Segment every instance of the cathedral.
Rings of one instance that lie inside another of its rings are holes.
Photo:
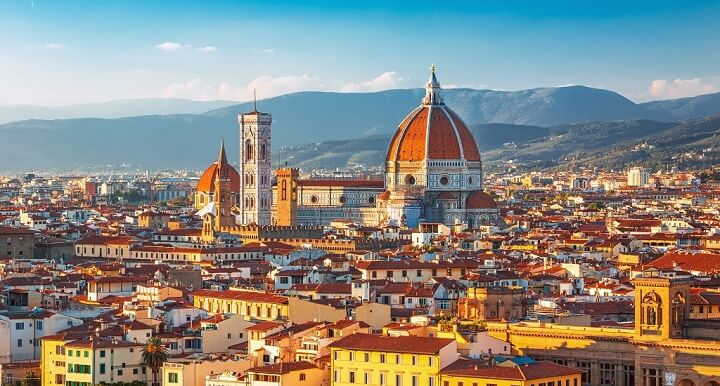
[[[309,226],[326,225],[335,220],[344,220],[369,225],[391,224],[416,228],[420,222],[444,223],[449,226],[462,225],[469,228],[501,224],[499,213],[494,199],[483,191],[482,161],[475,139],[461,118],[443,102],[434,66],[426,87],[426,93],[419,106],[411,111],[399,125],[389,144],[386,154],[384,180],[358,179],[302,179],[297,169],[289,168],[276,170],[274,178],[271,166],[271,114],[254,111],[237,116],[241,134],[239,171],[219,160],[208,168],[200,179],[195,196],[195,207],[198,213],[218,212],[211,207],[218,207],[217,198],[225,196],[217,191],[218,170],[226,170],[227,180],[222,185],[231,190],[227,195],[236,224],[244,225]]]

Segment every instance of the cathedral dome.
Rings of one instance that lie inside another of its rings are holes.
[[[466,209],[496,209],[497,205],[492,197],[488,194],[483,191],[479,190],[469,195],[466,202]]]
[[[435,75],[434,67],[431,76],[426,88],[426,95],[421,105],[415,109],[403,120],[392,138],[387,152],[386,161],[394,162],[399,161],[450,160],[459,160],[480,162],[481,158],[474,137],[465,124],[455,112],[444,104],[439,94],[440,86]]]
[[[215,187],[215,183],[218,174],[219,164],[223,162],[223,167],[227,172],[227,176],[230,181],[230,186],[233,192],[238,192],[240,189],[240,176],[236,169],[229,165],[225,157],[224,144],[221,147],[220,154],[218,160],[212,164],[205,170],[200,179],[197,186],[196,191],[201,192],[210,193],[214,191]]]

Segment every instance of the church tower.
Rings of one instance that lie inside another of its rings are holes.
[[[216,172],[217,174],[214,183],[214,193],[213,197],[214,203],[214,211],[215,231],[220,231],[221,228],[235,225],[235,220],[234,216],[231,212],[233,206],[232,191],[230,175],[231,166],[228,164],[224,147],[224,141],[222,142],[218,158]]]
[[[250,224],[269,225],[271,221],[272,190],[271,179],[271,127],[272,119],[269,113],[257,112],[256,104],[252,112],[239,114],[238,118],[240,133],[240,196],[241,222],[244,225]]]
[[[690,285],[689,280],[661,277],[658,270],[649,270],[643,272],[641,277],[635,278],[632,282],[635,287],[635,339],[656,341],[677,338],[683,338],[684,333],[683,326],[689,315],[689,308],[687,304],[690,291]]]
[[[276,202],[276,210],[274,224],[280,226],[294,226],[298,225],[297,194],[297,181],[299,177],[299,170],[296,168],[282,168],[276,170],[277,183]]]

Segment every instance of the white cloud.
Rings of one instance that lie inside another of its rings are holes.
[[[198,48],[198,51],[205,52],[214,52],[217,50],[216,47],[212,46],[206,46]]]
[[[56,50],[64,48],[64,45],[59,43],[47,43],[43,45],[44,48],[49,49]]]
[[[400,76],[395,71],[387,71],[370,80],[358,83],[351,82],[342,86],[340,90],[343,92],[360,92],[377,91],[395,88],[398,88],[406,79]]]
[[[669,99],[686,97],[690,97],[698,95],[711,93],[719,91],[718,87],[712,84],[706,82],[699,78],[694,78],[692,79],[676,79],[672,81],[662,80],[653,80],[649,88],[649,94],[655,98],[664,99]]]
[[[192,46],[188,44],[184,44],[176,42],[172,42],[168,41],[169,42],[164,42],[156,45],[155,47],[164,51],[177,51],[184,48],[189,48]]]
[[[170,84],[162,92],[162,97],[184,98],[198,100],[213,100],[217,99],[236,100],[251,100],[253,96],[253,90],[256,90],[258,98],[266,98],[299,91],[312,90],[319,90],[325,87],[318,82],[318,78],[306,74],[301,75],[271,76],[260,76],[243,85],[236,85],[226,81],[215,84],[205,82],[198,78],[187,81]]]
[[[267,54],[273,54],[277,51],[273,48],[265,48],[261,50],[263,52]]]

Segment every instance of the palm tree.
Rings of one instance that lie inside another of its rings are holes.
[[[151,369],[153,378],[152,386],[159,386],[158,377],[159,369],[168,358],[168,353],[160,337],[155,336],[149,338],[146,343],[144,348],[142,350],[142,358],[143,364]]]

